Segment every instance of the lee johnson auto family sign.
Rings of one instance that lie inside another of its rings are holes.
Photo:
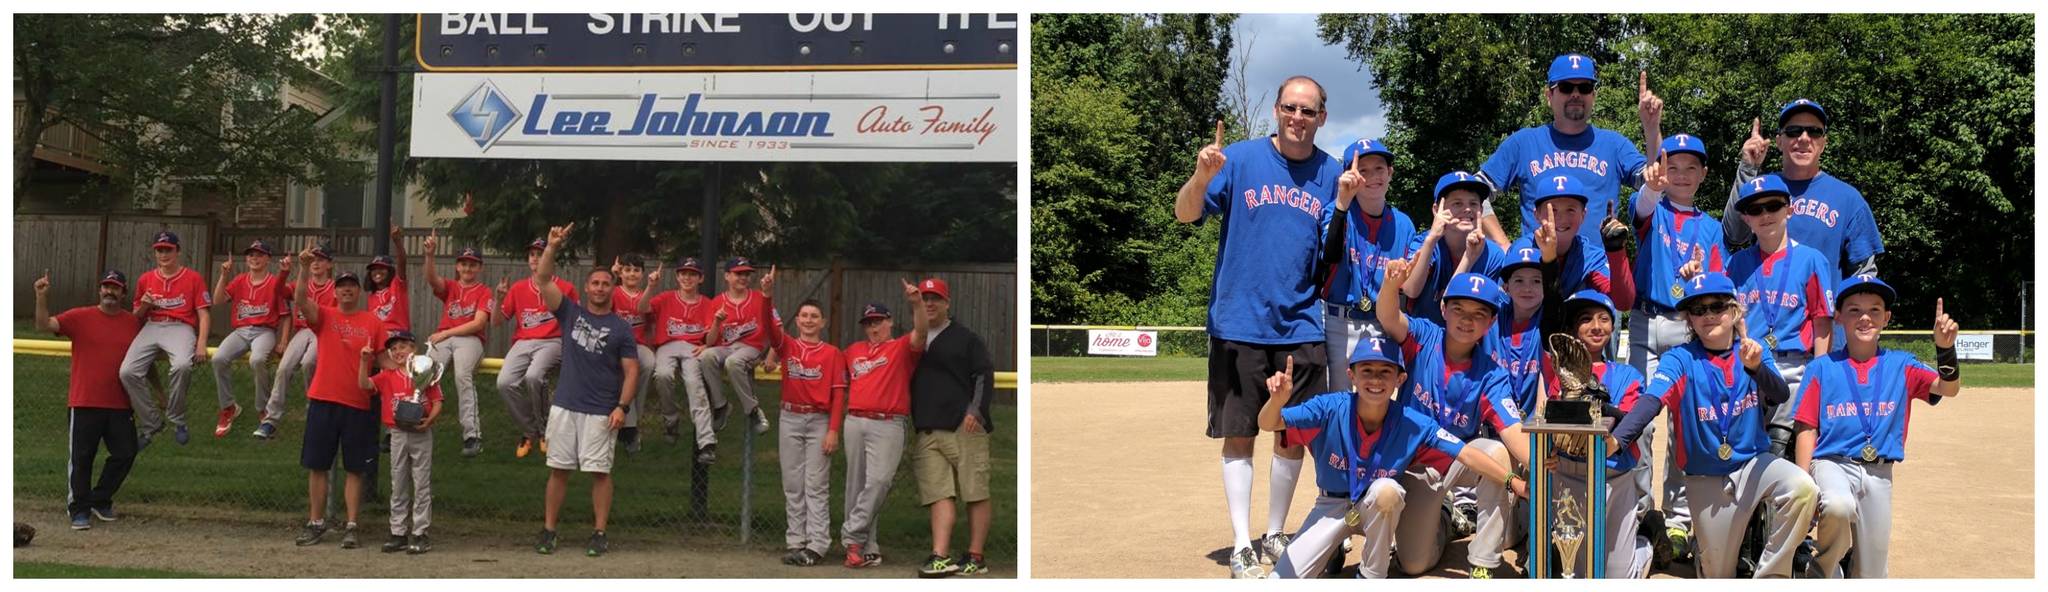
[[[1016,15],[814,14],[421,14],[417,51],[426,73],[415,75],[413,157],[707,161],[1016,161]]]

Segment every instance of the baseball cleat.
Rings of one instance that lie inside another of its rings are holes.
[[[757,408],[750,413],[750,417],[752,418],[753,428],[756,434],[767,434],[772,428],[766,415],[761,409]]]
[[[1689,532],[1684,529],[1676,527],[1671,527],[1666,530],[1666,537],[1671,550],[1672,561],[1686,561],[1690,556]]]
[[[846,556],[844,562],[844,566],[850,568],[859,568],[867,566],[865,558],[861,552],[863,546],[859,544],[850,544],[845,546]]]
[[[523,459],[529,455],[534,446],[533,439],[529,437],[522,437],[515,449],[515,457]]]
[[[713,407],[713,432],[721,432],[725,429],[730,413],[730,406],[724,405]]]
[[[225,437],[230,431],[234,420],[238,417],[241,412],[239,405],[231,405],[231,406],[219,412],[218,422],[214,436],[217,438]]]
[[[266,419],[252,432],[252,436],[260,440],[268,440],[274,437],[277,430],[274,424]]]
[[[1470,569],[1469,574],[1470,579],[1488,580],[1493,579],[1492,569],[1488,568],[1475,566]]]
[[[482,449],[482,443],[480,438],[465,438],[461,454],[465,457],[474,457],[481,453]]]
[[[1444,504],[1449,514],[1451,523],[1455,529],[1451,536],[1453,540],[1474,534],[1477,528],[1476,521],[1477,511],[1476,502],[1464,502],[1456,501],[1450,496],[1446,496]]]
[[[1233,579],[1263,579],[1267,573],[1260,564],[1257,553],[1252,547],[1246,547],[1237,550],[1231,556],[1230,568]]]
[[[796,548],[785,549],[785,553],[781,559],[782,564],[787,565],[796,565],[798,560],[802,555],[802,549]]]
[[[187,426],[183,425],[177,425],[174,434],[174,440],[181,446],[186,445],[190,438]]]
[[[950,557],[934,554],[929,557],[919,570],[920,578],[942,578],[952,576],[960,571],[960,566]]]
[[[1259,547],[1261,553],[1260,562],[1267,565],[1274,564],[1284,553],[1287,547],[1291,542],[1291,537],[1284,533],[1270,533],[1264,537]]]
[[[716,444],[708,444],[699,449],[695,456],[695,463],[703,465],[709,465],[716,462]]]
[[[422,554],[433,550],[427,534],[423,532],[422,533],[412,536],[406,551],[410,555]]]
[[[818,565],[822,560],[822,555],[814,551],[807,549],[799,549],[798,554],[793,565],[800,567],[808,567]]]

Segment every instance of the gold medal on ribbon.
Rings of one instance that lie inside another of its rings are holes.
[[[1776,352],[1777,341],[1774,334],[1772,335],[1766,335],[1765,343],[1769,350],[1767,351]]]
[[[1359,513],[1355,508],[1347,512],[1344,518],[1344,523],[1348,526],[1354,527],[1358,526],[1361,520],[1361,517]]]
[[[1718,447],[1718,455],[1721,460],[1730,460],[1732,457],[1732,448],[1729,444],[1723,443]]]
[[[1369,298],[1362,298],[1358,301],[1357,306],[1360,311],[1370,313],[1373,308],[1373,301]]]
[[[1682,299],[1683,291],[1680,285],[1676,283],[1671,285],[1670,294],[1674,302]]]
[[[1877,451],[1874,446],[1867,444],[1862,449],[1862,459],[1867,462],[1875,462],[1878,458]]]

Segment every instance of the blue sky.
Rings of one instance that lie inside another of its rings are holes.
[[[1264,101],[1258,112],[1268,130],[1274,127],[1271,119],[1273,94],[1280,82],[1293,75],[1308,75],[1323,84],[1329,96],[1330,118],[1317,135],[1317,145],[1334,154],[1341,155],[1342,148],[1359,137],[1381,137],[1385,132],[1386,124],[1375,89],[1371,84],[1369,72],[1361,69],[1362,64],[1347,58],[1342,47],[1323,44],[1316,34],[1315,14],[1247,14],[1240,17],[1234,41],[1240,50],[1248,40],[1252,45],[1245,76],[1251,101]]]

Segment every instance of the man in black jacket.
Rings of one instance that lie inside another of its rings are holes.
[[[913,449],[913,462],[921,503],[929,508],[933,539],[931,556],[920,571],[922,576],[977,575],[987,571],[982,552],[991,522],[989,431],[993,426],[990,409],[993,392],[993,364],[987,347],[978,335],[950,321],[950,287],[941,279],[924,279],[919,285],[929,333],[925,350],[911,381],[912,420],[917,433]],[[971,537],[966,556],[956,561],[950,556],[950,539],[956,519],[956,501],[966,504]]]

